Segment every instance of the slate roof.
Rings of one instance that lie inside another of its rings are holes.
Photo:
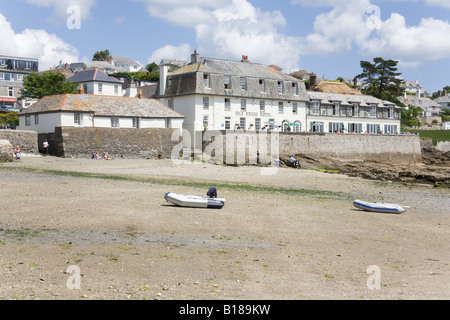
[[[420,97],[415,96],[417,95],[407,95],[405,100],[405,96],[398,97],[400,101],[406,105],[410,104],[414,106],[423,108],[426,107],[441,107],[441,105],[434,101],[428,98]]]
[[[167,107],[167,106],[154,99],[143,99],[127,97],[104,96],[85,94],[65,94],[61,95],[46,96],[19,114],[20,115],[64,111],[93,112],[97,116],[107,116],[153,118],[184,118],[184,116]]]
[[[450,94],[446,94],[446,95],[438,97],[439,98],[434,99],[435,102],[440,104],[443,103],[450,103]]]
[[[170,73],[169,76],[197,72],[201,72],[215,74],[221,74],[231,76],[237,76],[258,78],[265,79],[292,81],[299,81],[299,79],[265,65],[251,62],[246,62],[225,60],[209,58],[199,58],[199,62],[186,65]]]
[[[325,81],[320,81],[316,86],[314,90],[323,92],[334,93],[347,94],[362,95],[362,93],[357,89],[350,88],[347,84],[343,82]]]
[[[103,71],[99,69],[95,68],[96,69],[91,69],[80,71],[68,79],[70,80],[70,81],[78,83],[88,82],[92,81],[105,82],[121,84],[123,84],[123,83],[114,77],[110,76]]]
[[[324,92],[308,91],[308,96],[311,101],[318,100],[325,104],[331,104],[335,102],[340,102],[343,106],[347,105],[351,105],[353,103],[359,103],[360,106],[364,107],[368,107],[373,104],[377,104],[379,108],[380,107],[386,107],[390,105],[395,105],[396,108],[400,108],[400,107],[391,102],[382,100],[368,95],[341,94],[332,93]]]

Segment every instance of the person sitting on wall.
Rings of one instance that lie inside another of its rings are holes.
[[[207,195],[210,198],[217,198],[217,191],[215,187],[212,187],[208,190]]]

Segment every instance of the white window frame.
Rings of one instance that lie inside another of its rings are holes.
[[[230,111],[231,109],[231,102],[230,98],[225,98],[224,101],[224,110],[226,111]]]
[[[230,76],[225,75],[224,77],[223,75],[223,79],[224,89],[231,89],[231,80]]]
[[[117,117],[111,117],[110,119],[111,123],[111,127],[114,128],[119,128],[119,118]]]
[[[278,102],[278,112],[279,114],[283,114],[284,112],[284,103],[282,102]]]
[[[261,92],[265,93],[266,91],[265,79],[259,79],[259,84],[260,92]]]
[[[292,82],[292,85],[293,95],[298,96],[299,94],[299,87],[297,82]]]
[[[208,74],[203,74],[203,79],[204,87],[210,89],[208,88],[212,88],[211,87],[210,75]]]
[[[247,106],[247,102],[246,99],[241,99],[241,111],[246,111]]]
[[[245,77],[240,77],[240,86],[242,91],[247,91],[247,78]]]
[[[203,97],[203,110],[209,110],[209,97]]]

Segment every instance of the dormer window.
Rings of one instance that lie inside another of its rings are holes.
[[[266,92],[265,84],[265,80],[263,79],[259,79],[260,92]]]
[[[295,96],[299,95],[299,90],[298,83],[294,82],[293,81],[292,86],[293,95],[297,95]]]
[[[282,81],[278,81],[277,83],[278,89],[278,93],[281,94],[284,92],[284,88],[283,83]]]
[[[245,77],[241,77],[240,80],[240,86],[242,91],[246,91],[247,89],[247,79]]]
[[[230,78],[229,76],[225,76],[223,77],[224,89],[230,89],[231,87]]]
[[[204,87],[207,88],[211,88],[210,78],[209,74],[204,74],[203,77]]]

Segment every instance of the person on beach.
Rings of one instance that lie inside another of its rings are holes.
[[[217,198],[217,191],[215,187],[212,187],[208,190],[207,195],[208,197],[213,198]]]
[[[45,155],[49,155],[48,151],[49,145],[48,141],[47,140],[46,138],[43,143],[44,153]]]
[[[20,148],[18,145],[15,148],[14,152],[15,158],[16,160],[20,160],[21,157]]]

